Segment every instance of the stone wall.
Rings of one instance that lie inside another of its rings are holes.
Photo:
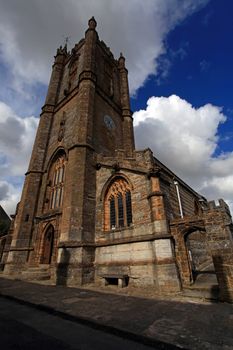
[[[168,220],[171,220],[181,218],[181,216],[178,198],[176,186],[175,186],[174,182],[177,182],[178,186],[181,203],[183,215],[184,217],[188,216],[199,215],[202,211],[200,202],[202,199],[205,203],[206,201],[204,198],[193,190],[173,173],[159,162],[158,160],[155,160],[155,164],[159,167],[159,174],[161,191],[164,196],[164,202],[166,210],[166,216]]]
[[[179,285],[176,268],[175,268],[171,243],[169,239],[158,239],[160,240],[114,245],[96,248],[96,257],[95,261],[96,271],[96,281],[100,282],[102,278],[101,276],[107,275],[111,276],[124,274],[129,276],[129,284],[133,286],[138,286],[142,287],[151,286],[153,290],[170,292],[179,290]]]
[[[95,257],[96,281],[100,282],[103,275],[121,275],[125,274],[129,276],[129,284],[135,286],[145,286],[149,285],[158,291],[176,291],[180,289],[180,285],[174,258],[174,253],[170,239],[166,218],[164,214],[163,196],[160,193],[159,180],[156,173],[150,173],[148,177],[148,172],[152,165],[150,162],[150,150],[137,155],[137,159],[118,158],[118,163],[119,169],[116,171],[114,167],[115,159],[106,157],[98,157],[100,168],[97,172],[96,213],[96,252]],[[133,223],[128,227],[108,231],[104,231],[104,198],[108,188],[108,184],[121,177],[130,184],[131,189],[132,209]]]
[[[226,301],[233,302],[233,250],[232,225],[232,221],[230,213],[229,208],[223,200],[219,200],[219,205],[216,205],[215,202],[209,202],[208,208],[204,211],[204,215],[205,225],[207,236],[208,242],[208,246],[211,252],[219,286],[220,292],[220,300]]]

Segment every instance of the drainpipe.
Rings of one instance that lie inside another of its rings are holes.
[[[180,213],[180,217],[182,218],[184,217],[183,214],[182,204],[181,201],[179,189],[179,185],[177,181],[174,181],[174,184],[176,188],[177,195],[179,206]]]

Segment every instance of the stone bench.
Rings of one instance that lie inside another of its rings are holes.
[[[124,274],[106,274],[99,276],[104,279],[105,285],[105,286],[110,285],[116,285],[120,288],[126,287],[128,285],[129,277],[128,275]]]

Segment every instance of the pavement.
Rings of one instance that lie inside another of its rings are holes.
[[[121,337],[134,340],[161,349],[190,349],[233,350],[233,304],[209,302],[198,299],[189,299],[175,296],[165,297],[153,296],[147,297],[129,295],[127,288],[120,290],[116,287],[112,288],[104,287],[98,290],[92,287],[78,288],[37,284],[28,282],[0,277],[0,297],[7,298],[61,317],[79,323],[117,335]]]

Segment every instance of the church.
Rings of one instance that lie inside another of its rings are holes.
[[[223,200],[209,202],[185,183],[155,157],[150,149],[135,150],[133,123],[125,59],[122,54],[116,59],[104,42],[99,39],[96,29],[97,24],[93,16],[89,21],[84,38],[68,53],[66,45],[58,49],[55,57],[45,103],[43,107],[20,202],[17,207],[0,261],[3,275],[10,275],[27,280],[49,280],[58,285],[77,286],[93,283],[107,289],[109,284],[124,287],[130,286],[148,288],[162,294],[180,292],[196,284],[203,272],[210,272],[215,278],[215,285],[221,300],[233,301],[233,264],[232,223],[229,208]]]

